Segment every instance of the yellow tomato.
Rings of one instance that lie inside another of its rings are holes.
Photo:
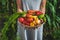
[[[35,26],[34,23],[30,23],[30,26],[33,27]]]
[[[30,16],[35,19],[39,17],[36,16]]]
[[[31,22],[35,25],[36,25],[36,22],[35,21]]]
[[[40,20],[38,18],[35,20],[36,24],[39,24],[40,22]]]

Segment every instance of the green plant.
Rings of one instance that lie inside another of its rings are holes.
[[[18,17],[23,15],[24,14],[26,13],[24,12],[21,13],[15,13],[13,14],[9,17],[7,22],[5,22],[4,28],[2,30],[2,38],[0,39],[4,40],[8,40],[8,36],[7,38],[6,33],[9,29],[9,25],[10,27],[11,25],[12,24],[12,28],[14,29],[13,25],[14,26],[12,23],[13,23],[15,22],[13,21],[16,21]]]
[[[57,13],[56,8],[57,10],[56,6],[57,8],[57,0],[53,0],[53,5],[52,2],[47,1],[47,12],[46,16],[47,20],[46,26],[48,26],[46,29],[48,28],[49,32],[48,34],[51,34],[54,40],[58,40],[57,37],[60,38],[59,36],[60,36],[59,34],[58,36],[59,32],[58,32],[60,28],[59,25],[60,27],[60,21],[59,23],[60,19],[60,16],[59,18],[57,14],[56,16]]]

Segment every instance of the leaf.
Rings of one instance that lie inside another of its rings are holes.
[[[59,24],[60,22],[60,17],[56,16],[56,20]]]
[[[16,22],[16,21],[15,19],[11,25],[14,32],[15,32],[15,28],[16,24],[15,26]]]
[[[16,13],[12,15],[11,15],[8,20],[9,21],[5,22],[4,28],[2,30],[2,35],[3,35],[2,39],[6,37],[7,39],[6,34],[7,31],[9,26],[15,21],[16,21],[16,20],[20,15],[20,13]]]
[[[60,24],[56,22],[57,29],[58,28],[60,27],[59,25]]]
[[[55,27],[56,29],[57,25],[56,27],[56,22],[54,20],[52,23],[53,27]]]
[[[26,13],[24,12],[20,13],[15,13],[10,16],[7,22],[5,22],[4,28],[2,30],[2,35],[5,36],[3,35],[7,36],[5,35],[7,31],[9,26],[15,21],[16,21],[19,16],[22,16],[20,15]]]
[[[19,14],[18,13],[14,13],[16,14],[11,15],[7,22],[6,21],[3,29],[2,28],[2,33],[6,33],[6,31],[12,22],[18,18]]]
[[[7,1],[8,0],[2,0],[2,4],[5,5]]]
[[[50,11],[51,11],[54,18],[55,18],[55,14],[56,12],[54,6],[53,4],[52,6],[52,2],[51,4],[48,0],[47,3],[49,5]]]
[[[54,0],[53,2],[55,9],[57,5],[57,0]]]
[[[47,22],[49,25],[50,27],[51,25],[51,21],[50,17],[46,14],[46,18]]]

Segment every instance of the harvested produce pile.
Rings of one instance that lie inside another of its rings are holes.
[[[19,22],[25,25],[27,25],[27,27],[37,27],[37,25],[40,25],[44,23],[45,22],[46,22],[45,14],[44,14],[40,11],[38,11],[28,10],[24,15],[19,18],[18,19]]]

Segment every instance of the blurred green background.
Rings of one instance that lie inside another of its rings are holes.
[[[15,11],[17,10],[16,7],[16,0],[0,0],[0,40],[17,40],[16,36],[17,28],[16,24],[16,20],[12,22],[7,20],[10,19],[8,18],[13,17],[10,15],[12,15],[17,12]],[[45,25],[44,24],[44,29],[43,40],[60,40],[60,0],[47,0],[46,11],[46,17],[47,21]],[[6,22],[11,22],[10,25],[11,26],[8,25],[7,27],[6,24],[7,26]]]

